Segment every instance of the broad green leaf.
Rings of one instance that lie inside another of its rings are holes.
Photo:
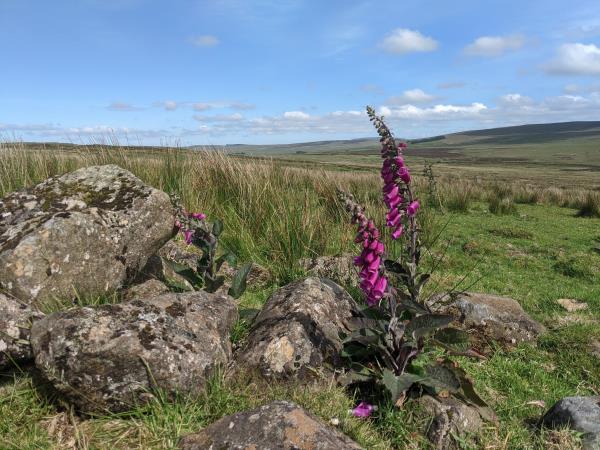
[[[382,383],[390,393],[392,398],[392,402],[395,403],[401,396],[407,390],[415,383],[419,382],[423,377],[409,373],[404,373],[398,377],[390,369],[384,369],[383,372]]]
[[[469,336],[467,332],[454,328],[446,328],[437,331],[434,336],[434,339],[443,347],[449,350],[463,353],[469,350],[471,346]]]
[[[461,386],[461,384],[455,373],[449,368],[439,364],[426,367],[426,371],[427,377],[421,381],[421,384],[431,387],[439,391],[442,390],[446,390],[452,393],[458,392]]]
[[[212,228],[212,233],[217,239],[222,232],[223,230],[223,223],[220,219],[216,219],[213,223]]]
[[[424,314],[425,315],[418,316],[410,321],[406,329],[406,334],[411,335],[416,339],[424,336],[448,325],[454,320],[452,316],[448,315]]]
[[[234,298],[238,298],[242,295],[246,288],[247,277],[252,267],[252,263],[248,263],[238,270],[232,280],[231,285],[227,293]]]
[[[215,263],[216,267],[216,272],[218,272],[221,268],[224,263],[227,262],[230,267],[235,267],[237,263],[237,257],[231,252],[227,252],[216,259]]]

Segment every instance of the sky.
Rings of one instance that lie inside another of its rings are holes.
[[[118,142],[122,144],[165,145],[271,144],[369,137],[375,134],[364,112],[368,104],[384,115],[398,137],[419,138],[467,130],[519,124],[600,119],[600,0],[377,0],[51,0],[0,0],[0,140],[46,141],[79,143]]]

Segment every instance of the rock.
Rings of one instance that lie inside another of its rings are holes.
[[[358,286],[359,282],[358,272],[353,263],[353,257],[350,255],[344,255],[340,256],[323,256],[315,258],[305,258],[300,260],[300,266],[311,276],[328,278],[343,285],[350,286]]]
[[[330,280],[311,277],[288,285],[275,292],[266,303],[256,318],[245,345],[237,355],[237,361],[241,366],[256,369],[268,378],[296,378],[305,379],[329,369],[325,366],[339,367],[342,344],[339,331],[348,331],[348,321],[354,316],[358,315],[356,304],[346,291]]]
[[[114,165],[86,167],[62,176],[51,178],[27,190],[11,193],[0,201],[0,271],[0,287],[25,302],[41,305],[46,302],[73,298],[75,293],[92,296],[118,289],[134,277],[150,257],[172,236],[175,213],[167,194],[146,185],[132,174]]]
[[[196,270],[198,258],[202,256],[201,250],[194,246],[186,244],[183,240],[179,240],[171,239],[162,247],[161,247],[157,254],[160,257],[177,263],[188,267]]]
[[[46,379],[84,414],[126,411],[136,404],[142,404],[151,399],[153,388],[159,388],[170,397],[176,393],[199,393],[204,389],[206,380],[218,366],[227,364],[231,355],[229,332],[237,317],[237,308],[230,297],[198,291],[184,294],[169,293],[153,298],[112,305],[103,305],[97,308],[84,307],[54,313],[34,323],[31,333],[32,346],[36,364]]]
[[[574,312],[587,309],[589,307],[586,303],[571,299],[558,299],[557,302],[559,304],[567,311],[570,312]]]
[[[156,279],[151,278],[139,284],[134,285],[128,288],[123,294],[124,300],[130,301],[136,299],[150,298],[158,296],[165,293],[169,292],[169,288],[165,284],[160,281]]]
[[[0,293],[0,370],[8,368],[12,366],[13,362],[18,364],[27,362],[33,359],[30,341],[30,329],[33,321],[41,319],[44,315],[32,307],[12,298]]]
[[[454,439],[455,437],[464,438],[476,434],[483,425],[483,421],[480,415],[476,409],[452,397],[446,398],[435,398],[425,394],[416,401],[421,407],[431,418],[426,434],[428,439],[436,450],[455,449],[461,448]]]
[[[276,401],[250,411],[238,413],[223,418],[212,424],[200,432],[184,436],[179,443],[179,448],[186,450],[202,450],[206,449],[233,450],[243,449],[270,450],[355,450],[362,449],[358,444],[337,430],[326,425],[319,419],[294,403],[286,401]]]
[[[427,305],[436,313],[453,315],[460,324],[466,329],[474,332],[474,337],[481,342],[496,341],[508,345],[515,345],[521,342],[535,342],[539,334],[544,331],[544,327],[529,316],[515,300],[509,298],[489,294],[475,293],[454,293],[449,295],[445,294],[434,295],[427,301]]]
[[[600,396],[591,396],[587,397],[577,396],[575,397],[566,397],[558,401],[540,420],[540,426],[554,429],[568,427],[583,434],[583,438],[584,448],[591,450],[600,448]]]

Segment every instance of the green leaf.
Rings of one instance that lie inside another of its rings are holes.
[[[452,316],[448,315],[424,314],[412,319],[407,326],[406,334],[411,335],[416,339],[424,336],[448,325],[455,319]]]
[[[205,281],[206,281],[206,285],[205,290],[208,292],[213,293],[215,292],[224,284],[225,278],[224,276],[218,276],[217,278],[211,279],[206,278]]]
[[[460,382],[454,371],[447,367],[439,364],[426,367],[427,378],[426,378],[420,383],[438,390],[446,390],[452,393],[458,392],[461,386]]]
[[[437,331],[434,336],[434,339],[443,347],[449,350],[461,353],[463,353],[469,350],[471,346],[468,333],[455,328],[446,328]]]
[[[238,270],[232,280],[231,286],[228,291],[228,294],[234,298],[238,298],[242,295],[246,288],[247,277],[252,267],[252,263],[248,263]]]
[[[409,373],[404,373],[398,377],[390,369],[384,369],[383,372],[382,383],[390,393],[392,398],[392,402],[395,403],[402,395],[406,391],[414,384],[422,380],[422,377]]]
[[[237,264],[237,257],[231,252],[227,252],[216,259],[215,263],[216,267],[216,272],[217,272],[221,269],[222,265],[226,262],[231,267],[235,267]]]
[[[223,230],[223,223],[220,219],[216,219],[213,223],[212,228],[212,233],[217,239],[222,232]]]

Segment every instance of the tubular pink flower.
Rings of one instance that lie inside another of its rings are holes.
[[[191,216],[193,219],[200,220],[200,221],[205,219],[206,217],[207,216],[203,213],[192,213]]]
[[[410,216],[414,216],[419,208],[420,206],[418,200],[414,200],[407,208],[407,214]]]
[[[402,167],[398,170],[398,174],[401,179],[404,183],[410,183],[411,179],[409,171],[406,167]]]
[[[391,236],[393,240],[397,240],[402,234],[403,230],[403,226],[401,223],[394,231]]]
[[[192,243],[192,237],[195,231],[188,229],[184,231],[184,239],[185,241],[188,245]]]
[[[380,277],[375,284],[373,289],[372,291],[372,295],[376,298],[381,298],[383,295],[387,286],[387,279],[384,277]]]

